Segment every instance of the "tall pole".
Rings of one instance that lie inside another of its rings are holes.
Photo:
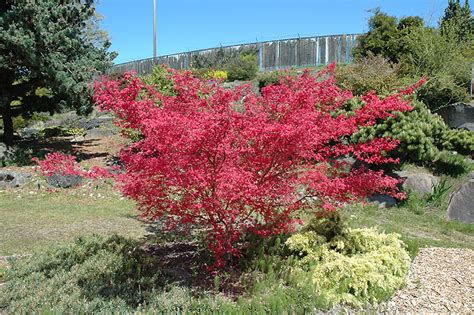
[[[153,6],[154,4],[153,11],[153,34],[154,38],[153,45],[153,57],[154,63],[156,60],[156,0],[153,0]]]

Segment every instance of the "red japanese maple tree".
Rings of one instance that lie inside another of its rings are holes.
[[[397,146],[397,141],[387,138],[379,138],[364,144],[351,144],[350,137],[362,126],[372,125],[396,111],[407,111],[412,109],[408,95],[414,88],[380,99],[374,92],[362,97],[363,105],[350,112],[341,109],[353,96],[351,92],[342,90],[336,85],[333,65],[313,77],[308,71],[298,77],[288,77],[279,84],[264,88],[261,95],[255,94],[247,87],[229,90],[193,77],[189,72],[172,72],[176,96],[164,96],[152,86],[146,86],[135,74],[127,73],[121,81],[102,80],[96,84],[95,99],[102,109],[115,112],[119,126],[141,132],[142,138],[120,153],[126,170],[118,178],[124,194],[137,201],[143,216],[152,219],[163,218],[173,224],[192,224],[209,229],[209,247],[215,254],[217,267],[224,265],[226,257],[239,255],[238,242],[244,234],[251,232],[264,237],[290,231],[298,217],[295,213],[316,206],[331,212],[344,203],[379,192],[402,198],[396,187],[397,180],[367,168],[351,169],[339,158],[350,154],[369,164],[397,162],[384,154]]]

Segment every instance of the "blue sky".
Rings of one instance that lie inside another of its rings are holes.
[[[367,21],[371,14],[368,10],[379,7],[385,12],[398,17],[413,15],[422,16],[430,25],[437,25],[449,0],[270,0],[157,0],[157,55],[163,55],[192,50],[250,42],[261,41],[302,36],[360,33],[367,30]],[[112,40],[111,49],[119,53],[116,63],[151,57],[153,53],[153,0],[100,0],[96,10],[103,15],[102,28],[109,32]]]

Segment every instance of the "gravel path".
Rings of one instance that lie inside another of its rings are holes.
[[[398,292],[382,307],[383,311],[402,314],[411,313],[423,313],[427,314],[440,313],[474,314],[474,250],[464,249],[442,248],[427,248],[422,249],[412,264],[408,278],[406,287]]]

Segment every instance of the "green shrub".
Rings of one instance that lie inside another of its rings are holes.
[[[446,125],[440,116],[431,113],[427,107],[421,102],[414,102],[415,107],[413,111],[402,113],[398,113],[395,117],[391,117],[383,122],[370,127],[364,127],[353,137],[353,141],[365,142],[381,136],[394,138],[401,142],[395,151],[390,152],[392,156],[401,158],[401,162],[412,162],[416,164],[429,167],[442,173],[456,175],[467,171],[467,165],[462,156],[453,153],[448,151],[454,151],[466,154],[472,154],[474,146],[474,134],[463,130],[452,130]]]
[[[324,236],[326,240],[330,241],[336,237],[344,234],[347,230],[347,220],[342,216],[341,212],[337,211],[332,211],[330,212],[326,211],[322,211],[318,213],[304,226],[303,231],[313,231],[319,235]]]
[[[359,38],[359,45],[354,50],[354,54],[357,60],[372,53],[379,55],[399,64],[399,73],[410,81],[414,78],[427,77],[429,82],[418,91],[418,98],[433,110],[450,103],[468,100],[468,91],[471,73],[472,38],[466,36],[461,41],[456,34],[456,30],[449,27],[443,27],[443,29],[437,29],[425,26],[423,20],[419,17],[407,17],[399,20],[395,17],[388,15],[376,9],[373,16],[369,20],[369,31]],[[372,85],[375,90],[381,83],[373,81],[368,86]],[[367,76],[365,82],[369,83],[371,77]],[[378,77],[377,73],[373,72],[374,78]]]
[[[62,135],[67,136],[78,136],[86,134],[84,128],[68,128],[64,130],[63,131]]]
[[[47,113],[42,113],[34,112],[29,119],[32,121],[39,121],[44,122],[50,119],[50,115],[46,114]]]
[[[16,131],[20,129],[24,128],[28,125],[28,121],[24,117],[20,115],[12,118],[13,125],[13,129]]]
[[[258,278],[249,278],[250,295],[242,294],[236,302],[220,294],[203,293],[199,295],[191,289],[168,282],[166,273],[161,271],[157,259],[136,241],[116,236],[108,238],[95,236],[86,238],[79,238],[72,244],[53,247],[45,251],[39,252],[28,258],[11,260],[11,268],[6,271],[6,283],[0,289],[0,304],[7,313],[51,313],[55,314],[68,313],[144,313],[239,314],[272,312],[276,313],[288,310],[303,312],[314,308],[317,303],[315,296],[311,290],[303,290],[296,287],[282,287],[280,277],[274,273],[270,273],[273,267],[267,268],[266,282],[257,282]],[[284,261],[276,256],[267,266],[273,266],[272,262]],[[275,270],[285,266],[275,264]]]
[[[0,304],[7,313],[194,313],[223,313],[227,314],[258,313],[302,313],[328,307],[339,302],[339,294],[333,299],[331,290],[317,291],[312,280],[317,270],[306,268],[304,260],[315,252],[315,248],[326,248],[328,252],[335,251],[359,269],[366,263],[351,257],[363,256],[358,252],[367,252],[367,260],[372,259],[375,264],[370,271],[387,272],[388,286],[393,284],[391,272],[391,255],[385,265],[388,270],[382,270],[376,258],[386,257],[385,247],[393,249],[392,255],[398,257],[399,250],[389,242],[390,237],[357,230],[348,230],[344,237],[336,236],[330,244],[321,236],[311,231],[292,236],[292,246],[284,246],[286,236],[275,237],[262,246],[256,246],[256,257],[250,257],[251,265],[239,280],[245,291],[234,301],[218,292],[196,292],[193,288],[183,287],[175,283],[159,261],[160,257],[152,255],[140,242],[116,236],[107,238],[98,236],[77,239],[74,243],[50,248],[36,253],[31,257],[10,260],[11,268],[7,269],[4,278],[6,282],[0,289]],[[304,257],[285,256],[284,252],[302,245],[298,238],[302,238],[306,251]],[[214,282],[214,291],[220,288],[227,281],[225,272]],[[367,295],[373,294],[377,284],[369,281]],[[328,267],[335,262],[327,258]],[[389,290],[385,288],[378,296],[385,294]],[[359,279],[353,279],[357,286]],[[310,240],[314,234],[316,241]],[[336,290],[344,290],[339,285]],[[370,273],[366,278],[372,280]],[[349,294],[354,294],[349,287]],[[345,282],[346,287],[351,286]]]
[[[366,304],[375,304],[390,297],[395,291],[404,285],[410,264],[410,257],[398,235],[379,233],[372,229],[350,229],[342,236],[337,237],[327,243],[325,237],[313,231],[309,231],[294,235],[286,241],[286,245],[300,258],[291,272],[293,277],[299,281],[294,283],[301,287],[312,286],[317,293],[330,305],[339,304],[347,304],[355,306],[362,306]]]
[[[341,88],[350,90],[356,95],[363,95],[370,91],[375,91],[380,95],[387,95],[404,87],[407,80],[402,78],[399,72],[400,70],[400,65],[392,62],[380,55],[375,55],[369,51],[367,56],[360,58],[353,64],[342,67],[337,67],[336,72],[336,77],[338,84]]]
[[[251,80],[255,78],[258,71],[257,54],[243,54],[236,58],[232,59],[229,63],[225,65],[225,69],[228,74],[228,81],[243,80]]]
[[[447,129],[443,134],[442,140],[441,147],[447,150],[455,151],[461,154],[466,155],[474,155],[474,132],[466,130],[452,129]]]
[[[450,151],[443,150],[443,151],[438,152],[434,159],[432,163],[433,164],[433,168],[437,173],[444,174],[448,174],[454,176],[462,175],[470,171],[471,169],[469,162],[467,162],[464,156],[456,154]]]
[[[18,145],[13,147],[13,148],[6,157],[2,160],[0,160],[0,166],[27,166],[32,164],[32,160],[31,159],[36,156],[42,154],[37,154],[35,155],[32,148],[26,147],[19,145]]]
[[[428,203],[436,207],[440,207],[445,201],[448,193],[451,189],[453,186],[452,184],[448,183],[448,178],[446,177],[442,177],[439,183],[435,186],[434,185],[433,191],[426,199]]]
[[[66,136],[74,136],[83,135],[85,132],[84,128],[78,128],[70,127],[72,128],[67,128],[60,126],[52,126],[54,127],[49,127],[45,128],[40,131],[40,136],[43,138],[57,137]]]
[[[156,90],[167,96],[175,96],[177,93],[174,87],[174,83],[172,74],[168,71],[166,67],[161,65],[154,67],[152,73],[143,77],[143,80],[146,84],[154,86]]]
[[[54,127],[49,127],[45,128],[40,131],[40,136],[44,138],[56,137],[63,136],[65,131],[65,130],[63,127],[59,126],[52,126]]]
[[[425,85],[421,87],[417,93],[418,99],[422,101],[432,110],[435,110],[445,105],[446,105],[458,102],[465,102],[469,101],[469,97],[466,86],[467,80],[462,84],[456,83],[455,79],[452,75],[446,74],[443,74],[430,78]]]
[[[291,76],[296,75],[296,71],[291,69],[287,70],[280,70],[264,72],[258,74],[257,76],[258,86],[260,90],[264,87],[271,85],[275,85],[279,84],[281,80],[288,76]]]

